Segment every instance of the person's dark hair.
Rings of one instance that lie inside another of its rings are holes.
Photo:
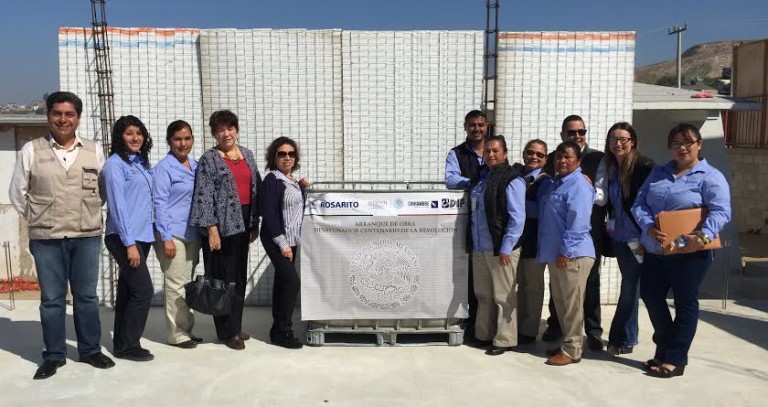
[[[167,143],[170,143],[171,139],[175,133],[184,129],[188,129],[190,133],[194,137],[191,126],[186,121],[182,120],[177,120],[170,123],[167,128],[166,135],[166,139]]]
[[[80,117],[83,109],[83,105],[82,101],[78,96],[73,93],[64,91],[58,91],[50,94],[46,100],[46,105],[47,113],[50,114],[54,104],[59,103],[72,103],[74,106],[78,117]]]
[[[110,155],[117,154],[126,162],[129,162],[128,158],[130,153],[126,146],[122,136],[128,127],[133,126],[137,127],[144,137],[142,145],[140,149],[139,154],[143,161],[143,166],[148,169],[150,165],[148,156],[153,144],[150,134],[141,120],[136,117],[131,115],[127,115],[119,118],[115,123],[112,131]]]
[[[548,150],[548,146],[546,142],[540,139],[532,139],[527,142],[523,150],[524,151],[528,149],[534,144],[538,144],[543,146],[546,154]]]
[[[566,131],[566,127],[567,123],[575,121],[580,121],[583,123],[585,123],[581,116],[577,115],[568,115],[563,121],[561,127],[561,131],[564,132]]]
[[[487,115],[483,112],[479,110],[472,110],[465,115],[464,123],[467,124],[470,120],[475,118],[482,117],[486,119],[487,121]]]
[[[574,153],[580,162],[582,158],[582,151],[580,146],[576,142],[571,140],[567,140],[559,144],[555,150],[555,154],[559,153],[564,154],[569,148],[574,150]]]
[[[501,143],[502,145],[503,150],[505,153],[508,152],[505,137],[502,135],[491,135],[493,136],[489,136],[486,140],[485,143],[486,147],[491,141],[497,141]]]
[[[281,136],[272,141],[265,153],[266,169],[271,171],[277,169],[277,159],[276,157],[278,148],[286,144],[287,144],[294,148],[296,155],[294,162],[294,165],[291,170],[292,173],[300,168],[300,150],[298,145],[292,138]]]
[[[239,122],[238,118],[236,114],[229,110],[220,110],[212,113],[210,117],[209,122],[210,129],[212,134],[214,134],[217,128],[221,126],[233,126],[239,133]]]
[[[671,148],[672,143],[675,136],[679,134],[683,135],[685,137],[691,138],[695,142],[702,143],[702,138],[701,134],[699,130],[695,125],[687,123],[681,123],[671,129],[668,135],[667,143],[667,147]],[[699,152],[698,159],[702,159],[701,149]]]
[[[638,149],[638,140],[636,132],[632,125],[627,122],[617,122],[607,132],[604,151],[607,158],[606,163],[606,174],[610,179],[614,174],[618,175],[619,182],[624,196],[630,196],[630,192],[631,176],[635,169],[640,153]],[[620,165],[617,160],[610,147],[610,139],[614,130],[624,130],[629,133],[631,140],[632,146]]]

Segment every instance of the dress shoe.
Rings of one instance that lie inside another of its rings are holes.
[[[62,359],[63,360],[44,360],[42,364],[38,368],[33,378],[35,380],[40,380],[45,379],[52,376],[56,373],[58,368],[63,366],[66,364],[66,360]]]
[[[192,339],[185,341],[175,344],[170,344],[169,342],[169,345],[180,348],[185,349],[191,349],[196,348],[196,347],[198,343]]]
[[[201,343],[204,342],[203,338],[197,336],[191,335],[190,334],[190,339],[193,341],[197,343]]]
[[[549,365],[556,366],[564,366],[575,363],[579,363],[582,359],[573,359],[565,354],[561,351],[554,355],[549,357],[545,363]]]
[[[116,365],[113,360],[101,352],[97,352],[92,354],[84,356],[80,356],[79,362],[86,363],[96,368],[103,369],[107,369]]]
[[[545,353],[549,357],[556,355],[560,353],[561,353],[561,349],[559,347],[555,348],[547,349]]]
[[[152,361],[155,357],[149,351],[140,347],[136,347],[125,350],[112,352],[116,358],[140,362],[148,361]]]
[[[535,336],[531,336],[520,334],[518,336],[518,345],[523,345],[533,343],[537,340]]]
[[[505,353],[506,351],[510,351],[514,348],[512,347],[501,347],[493,345],[485,352],[486,355],[495,356],[501,355]]]
[[[242,338],[238,335],[234,335],[234,336],[224,341],[224,344],[231,349],[237,350],[241,350],[245,349],[245,346]]]
[[[474,338],[469,344],[471,347],[479,349],[487,349],[492,343],[492,341],[487,341],[481,340]]]
[[[562,337],[562,333],[558,331],[547,329],[542,335],[542,340],[545,342],[553,342],[558,341]]]
[[[303,347],[303,345],[299,339],[294,336],[292,332],[288,332],[290,333],[280,335],[280,334],[275,335],[271,342],[275,345],[278,346],[290,349],[299,349]]]
[[[244,341],[246,341],[250,339],[251,337],[248,333],[242,332],[241,332],[236,336],[238,336]]]
[[[587,348],[593,351],[602,351],[604,346],[604,342],[599,337],[589,336],[587,338]]]
[[[622,354],[629,354],[633,352],[633,347],[631,346],[620,347],[612,345],[608,345],[607,350],[607,351],[610,355],[615,356]]]

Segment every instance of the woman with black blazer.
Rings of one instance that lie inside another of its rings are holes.
[[[264,220],[260,235],[261,242],[274,267],[274,280],[272,300],[273,323],[270,332],[270,342],[278,346],[297,350],[303,346],[300,340],[295,337],[292,328],[293,313],[300,286],[300,281],[295,265],[297,251],[301,238],[301,231],[304,203],[304,190],[310,184],[305,177],[297,181],[292,173],[299,169],[300,154],[297,142],[287,137],[279,137],[272,142],[266,152],[266,169],[270,171],[265,177],[259,192],[260,209]]]

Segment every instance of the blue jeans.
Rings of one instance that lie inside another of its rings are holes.
[[[66,360],[66,292],[68,281],[73,297],[73,306],[74,322],[78,343],[79,356],[87,356],[101,351],[100,345],[101,333],[97,288],[99,256],[101,245],[100,236],[92,237],[39,240],[29,240],[30,250],[35,260],[41,294],[40,315],[45,349],[42,355],[45,360]]]
[[[638,332],[639,284],[642,264],[638,263],[631,250],[625,242],[612,241],[613,247],[622,277],[619,298],[614,317],[612,321],[609,333],[609,345],[620,347],[632,347],[638,344]]]
[[[699,313],[698,297],[700,285],[712,262],[712,251],[701,251],[693,253],[663,256],[646,253],[642,269],[641,294],[654,328],[653,340],[656,345],[655,358],[675,366],[687,365],[688,361],[688,352],[696,332]],[[675,309],[675,316],[673,320],[666,300],[667,294],[671,288]]]

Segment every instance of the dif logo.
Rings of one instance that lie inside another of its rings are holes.
[[[441,203],[442,208],[461,208],[465,206],[466,204],[466,199],[464,198],[458,199],[442,198]]]

